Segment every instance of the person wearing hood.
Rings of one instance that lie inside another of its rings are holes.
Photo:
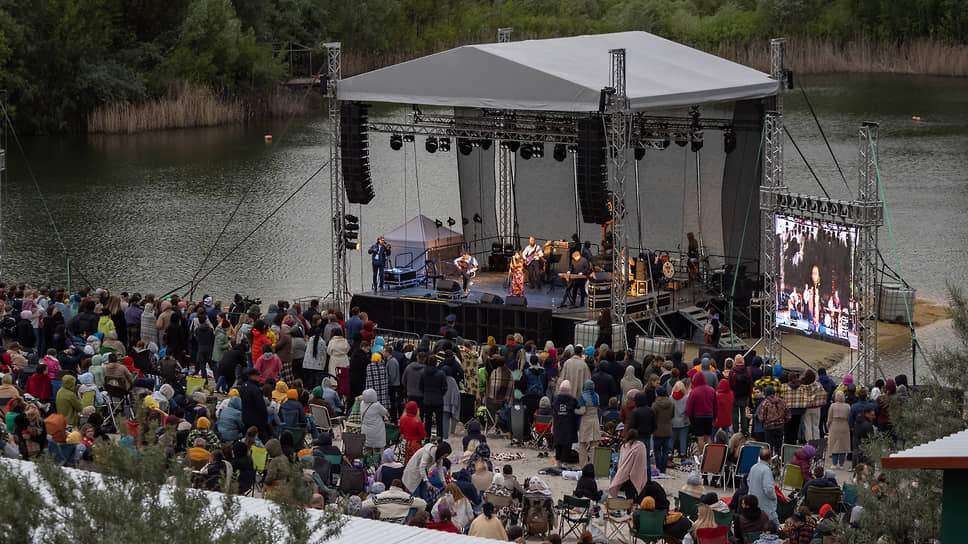
[[[265,444],[270,460],[266,468],[266,473],[264,481],[267,492],[277,489],[281,486],[285,488],[285,483],[290,474],[291,466],[289,459],[283,452],[282,445],[279,439],[272,438]]]
[[[553,416],[552,432],[555,442],[556,458],[559,465],[574,462],[577,458],[572,449],[572,445],[577,441],[577,422],[578,410],[585,411],[578,407],[578,400],[571,394],[572,386],[568,380],[562,380],[558,385],[558,393],[552,402]]]
[[[620,385],[622,398],[625,398],[629,391],[632,390],[641,391],[643,388],[643,382],[635,377],[635,368],[630,364],[625,370],[623,378],[621,380]]]
[[[423,423],[418,416],[418,404],[414,401],[409,401],[406,406],[404,415],[399,419],[399,427],[402,439],[405,440],[405,447],[406,451],[405,462],[408,462],[411,457],[421,446],[422,442],[426,436],[426,430]]]
[[[126,355],[126,350],[124,344],[119,341],[118,333],[114,330],[105,333],[106,339],[102,344],[101,350],[103,354],[107,350],[114,351],[118,356],[118,357],[123,359]]]
[[[702,372],[697,372],[691,377],[692,388],[687,401],[686,412],[693,428],[693,432],[697,437],[697,443],[698,451],[703,451],[705,445],[710,443],[710,438],[714,421],[718,411],[718,405],[715,390],[707,384],[706,378]]]
[[[369,456],[380,455],[386,445],[386,436],[384,418],[388,415],[388,411],[380,403],[376,391],[372,389],[365,389],[362,394],[362,401],[360,406],[361,422],[361,432],[364,436],[365,454]]]
[[[586,498],[590,499],[594,502],[600,502],[603,493],[598,489],[595,476],[594,465],[590,464],[584,464],[579,478],[575,490],[572,495],[577,498]]]
[[[336,389],[337,385],[336,380],[332,377],[328,377],[323,380],[323,384],[313,389],[313,397],[320,398],[328,402],[335,415],[339,416],[343,414],[345,409],[344,405],[340,396]],[[317,396],[317,390],[319,390],[319,394]]]
[[[595,391],[602,402],[607,404],[609,398],[621,396],[620,388],[618,384],[611,374],[606,371],[605,361],[601,361],[595,368],[594,372],[592,372],[591,379],[594,383],[595,387]]]
[[[75,427],[79,425],[79,420],[78,415],[82,408],[77,392],[76,378],[69,374],[62,377],[62,384],[56,396],[56,409],[58,413],[64,416],[68,424]]]
[[[102,365],[102,355],[98,354],[91,357],[91,365],[88,370],[94,377],[95,383],[99,388],[103,388],[105,380],[104,373],[104,368]]]
[[[816,453],[816,448],[808,443],[802,448],[796,450],[790,464],[797,465],[800,469],[803,480],[805,482],[811,480],[811,463]]]
[[[581,388],[585,381],[591,379],[591,374],[589,368],[581,354],[576,354],[570,356],[563,364],[560,371],[560,381],[566,381],[570,384],[572,388],[569,393],[573,398],[577,398],[581,392]],[[571,352],[566,349],[566,354]],[[560,390],[560,382],[559,383],[559,392]]]
[[[444,441],[437,444],[430,443],[425,445],[413,455],[405,467],[402,479],[407,489],[411,490],[414,496],[422,497],[426,499],[428,495],[428,475],[433,468],[440,472],[443,467],[443,460],[451,454],[452,450],[448,442]]]
[[[717,388],[719,380],[717,372],[713,371],[712,361],[711,361],[708,352],[701,361],[700,365],[700,369],[708,385],[715,390]]]
[[[599,416],[600,398],[595,389],[595,384],[591,379],[584,382],[582,394],[579,400],[577,412],[582,410],[578,434],[579,465],[583,466],[592,461],[595,446],[600,442],[602,436]]]
[[[733,534],[740,535],[744,535],[748,533],[762,533],[766,532],[773,533],[777,532],[778,527],[759,506],[759,502],[756,496],[748,494],[739,499],[740,505],[737,516],[733,519]]]
[[[639,440],[638,430],[630,429],[626,434],[625,440],[620,449],[618,466],[609,486],[608,491],[610,497],[617,497],[621,492],[626,498],[630,498],[637,502],[641,501],[642,494],[649,479],[649,468],[647,449],[644,443]]]
[[[242,405],[241,398],[237,396],[228,397],[228,403],[226,407],[222,409],[221,413],[217,421],[217,429],[222,442],[234,442],[241,439],[244,435],[246,429],[243,422],[242,415]]]
[[[274,348],[281,362],[281,367],[280,376],[287,381],[293,381],[296,377],[292,363],[293,359],[292,350],[293,346],[290,326],[284,322],[278,323],[279,329]],[[279,317],[282,315],[278,313],[275,322],[286,319]]]
[[[404,467],[403,463],[396,462],[394,448],[386,448],[381,455],[381,462],[375,473],[374,478],[374,482],[381,482],[388,487],[392,484],[393,480],[402,478]]]
[[[729,381],[725,378],[719,381],[716,394],[717,408],[717,415],[713,424],[714,429],[722,429],[728,435],[733,425],[731,417],[734,400],[734,394],[729,385]]]
[[[225,394],[237,381],[238,374],[246,365],[245,345],[240,343],[225,351],[219,360],[217,371],[216,390]]]
[[[657,397],[652,406],[656,422],[656,426],[653,436],[654,453],[657,467],[660,472],[664,474],[668,467],[669,457],[672,449],[673,435],[673,420],[675,416],[675,405],[669,398],[667,390],[663,385],[656,389]]]
[[[152,302],[145,302],[140,321],[140,337],[146,344],[152,342],[159,342],[158,328],[156,328],[157,318],[155,311],[155,304]]]
[[[32,312],[26,310],[20,311],[20,319],[16,326],[16,339],[22,347],[28,350],[33,350],[37,345],[37,338],[31,325]]]
[[[170,413],[170,405],[175,393],[173,386],[169,384],[163,384],[158,390],[151,394],[151,395],[155,400],[158,406],[158,409],[166,413]]]
[[[481,424],[476,418],[469,421],[466,426],[466,434],[462,440],[462,447],[465,452],[468,448],[469,444],[472,440],[476,440],[480,443],[486,443],[486,436],[482,433]]]

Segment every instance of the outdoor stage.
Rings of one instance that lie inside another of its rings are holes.
[[[553,286],[545,285],[540,289],[525,288],[526,306],[507,304],[507,272],[480,272],[471,284],[468,296],[453,300],[439,299],[432,283],[399,289],[387,289],[382,292],[367,291],[352,296],[351,306],[357,306],[383,329],[412,332],[418,334],[437,334],[447,314],[457,315],[457,329],[468,339],[483,341],[492,335],[502,344],[507,334],[519,332],[526,338],[542,342],[550,338],[558,347],[574,342],[576,324],[597,319],[601,310],[588,308],[587,304],[579,308],[559,307],[564,296],[564,282],[556,282]],[[632,345],[635,337],[651,330],[651,322],[657,316],[676,337],[691,336],[695,326],[681,311],[696,310],[696,301],[704,302],[705,290],[686,288],[675,290],[662,288],[654,293],[628,298],[628,316],[627,337]],[[494,294],[502,300],[500,304],[481,302]],[[657,328],[655,334],[664,335],[663,329]],[[447,280],[459,280],[448,275]]]

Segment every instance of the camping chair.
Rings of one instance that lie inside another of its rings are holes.
[[[761,446],[747,444],[742,447],[737,465],[733,473],[733,487],[736,488],[736,481],[738,476],[748,476],[751,469],[758,461]]]
[[[542,448],[542,442],[552,431],[553,415],[541,415],[535,414],[532,429],[532,440],[528,446],[537,449],[547,449],[546,447]]]
[[[108,420],[113,424],[114,428],[120,430],[119,426],[115,417],[116,412],[122,412],[125,417],[129,420],[134,420],[135,418],[131,397],[129,392],[119,387],[109,384],[105,384],[105,388],[108,411]]]
[[[712,476],[720,476],[724,492],[726,488],[725,483],[725,471],[727,446],[723,444],[708,444],[704,447],[702,460],[700,464],[699,459],[695,459],[700,473],[703,477]]]
[[[748,446],[756,446],[761,449],[764,448],[769,448],[770,446],[769,444],[765,442],[751,441],[747,441],[745,445]],[[774,454],[776,453],[775,451]]]
[[[364,458],[364,444],[365,438],[363,434],[355,433],[343,433],[343,455],[351,462],[355,460]]]
[[[719,525],[721,526],[709,528],[701,528],[696,530],[697,544],[727,544],[728,526]]]
[[[305,441],[307,431],[305,427],[284,425],[281,429],[280,436],[284,433],[289,433],[293,439],[293,445],[298,450],[306,446]]]
[[[482,412],[479,410],[479,415],[483,412],[484,417],[482,433],[486,436],[489,432],[496,434],[500,434],[498,423],[499,414],[505,403],[496,399],[490,398],[485,398]]]
[[[203,378],[191,376],[185,376],[186,383],[185,387],[186,389],[186,394],[190,394],[195,386],[199,386],[206,390],[210,393],[213,392],[207,386],[207,378]]]
[[[782,461],[784,465],[790,464],[794,457],[795,452],[801,448],[797,446],[789,444],[782,444]]]
[[[558,505],[559,525],[559,535],[563,540],[568,534],[573,534],[577,537],[584,531],[591,522],[591,500],[586,498],[580,499],[566,494]]]
[[[336,482],[336,475],[340,473],[340,468],[342,464],[342,456],[334,454],[324,454],[323,458],[331,464],[330,473],[330,485]]]
[[[714,518],[717,526],[722,527],[728,527],[728,533],[731,529],[733,521],[735,517],[734,512],[728,512],[724,513],[713,510]]]
[[[843,495],[843,501],[848,507],[852,507],[856,505],[858,501],[858,493],[856,484],[848,484],[845,482],[842,487]]]
[[[51,441],[49,442],[48,453],[50,458],[57,464],[63,466],[75,466],[74,457],[76,450],[76,444],[58,443]]]
[[[818,514],[820,509],[824,504],[828,504],[837,512],[841,498],[841,489],[837,487],[825,487],[811,486],[807,488],[803,504],[807,505],[812,513]]]
[[[664,527],[665,519],[668,513],[666,510],[650,510],[640,509],[634,514],[638,516],[638,528],[634,528],[630,531],[633,541],[640,540],[647,543],[651,542],[664,541]]]
[[[796,490],[801,489],[804,483],[800,466],[799,465],[787,464],[785,470],[784,481],[783,486]]]
[[[694,520],[698,517],[698,509],[699,499],[681,491],[679,491],[676,501],[676,508],[682,515]]]
[[[352,465],[345,464],[340,467],[340,479],[338,489],[341,493],[349,495],[361,494],[366,489],[366,470],[363,468],[358,468]]]
[[[605,501],[605,515],[604,517],[606,538],[611,542],[614,541],[625,543],[627,541],[621,536],[625,532],[620,529],[627,527],[630,531],[632,528],[632,514],[634,503],[632,499],[607,498]]]
[[[489,493],[484,493],[484,502],[490,503],[495,506],[495,511],[499,513],[506,512],[503,507],[508,507],[512,505],[513,501],[512,497],[508,496],[497,495]],[[504,525],[507,526],[511,520],[506,517],[500,519]]]
[[[336,428],[336,424],[341,424],[343,418],[330,418],[328,410],[323,406],[315,404],[310,404],[309,406],[314,423],[319,431],[328,432],[333,435],[334,443],[337,439]]]
[[[261,492],[264,488],[264,483],[265,475],[268,459],[268,454],[265,448],[252,445],[249,454],[253,462],[253,465],[256,472],[256,479],[249,491],[248,495],[253,496],[257,487]]]

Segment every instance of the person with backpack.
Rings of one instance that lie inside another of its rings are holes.
[[[784,437],[784,427],[791,418],[790,410],[787,406],[783,399],[776,395],[773,386],[767,386],[764,390],[765,397],[760,404],[757,417],[763,424],[766,442],[770,445],[773,451],[781,451]]]
[[[539,397],[544,395],[547,388],[547,376],[539,358],[532,356],[529,367],[524,371],[518,381],[517,387],[525,395],[531,393],[537,394]]]
[[[746,435],[749,432],[747,410],[749,406],[753,382],[742,355],[739,354],[735,356],[733,370],[730,374],[729,379],[730,385],[734,396],[732,408],[732,420],[733,432],[741,432]]]
[[[620,387],[611,374],[607,371],[607,367],[602,359],[595,368],[591,376],[591,380],[595,385],[595,391],[601,400],[607,403],[608,399],[614,397],[618,397],[621,393]]]

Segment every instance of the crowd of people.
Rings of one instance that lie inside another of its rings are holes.
[[[241,493],[262,485],[267,492],[286,492],[291,470],[301,467],[315,507],[323,507],[339,498],[341,471],[365,474],[363,490],[344,501],[347,514],[513,541],[554,528],[560,509],[545,479],[561,476],[578,480],[573,496],[599,503],[614,497],[630,498],[639,509],[666,511],[665,533],[669,539],[696,542],[701,531],[723,525],[714,513],[733,513],[730,530],[737,540],[747,533],[780,534],[794,543],[807,542],[838,529],[839,511],[796,509],[780,523],[778,504],[797,500],[777,493],[774,467],[784,444],[800,445],[791,462],[802,470],[802,497],[810,487],[838,487],[832,467],[844,468],[849,458],[856,469],[849,485],[872,485],[860,444],[875,432],[891,433],[891,412],[905,397],[906,377],[874,383],[870,392],[847,375],[838,386],[823,370],[790,371],[755,356],[748,366],[741,355],[719,364],[707,355],[686,364],[681,353],[635,360],[631,352],[610,349],[606,334],[591,346],[539,344],[516,333],[480,344],[461,338],[454,316],[448,316],[438,335],[415,341],[388,341],[360,308],[351,309],[349,317],[311,301],[306,308],[280,300],[266,309],[237,295],[228,307],[206,295],[198,302],[85,288],[76,293],[0,285],[3,300],[0,405],[4,412],[3,453],[29,459],[48,451],[67,451],[66,463],[85,467],[97,442],[121,433],[121,443],[134,448],[154,442],[192,468],[195,485],[218,490],[235,481]],[[660,482],[666,472],[688,470],[690,459],[710,444],[726,444],[728,462],[736,464],[742,447],[751,440],[769,444],[731,497],[708,493],[696,472],[679,492],[698,500],[696,512],[676,511]],[[540,437],[534,444],[553,450],[557,465],[548,473],[518,480],[510,463],[500,467],[488,444],[488,436],[518,434],[510,412],[513,405],[523,406],[524,428]],[[599,490],[591,458],[599,445],[617,452],[608,484]],[[341,431],[363,436],[363,456],[349,460],[337,430],[316,420],[345,421]],[[862,509],[841,500],[848,521],[857,523]],[[264,468],[254,451],[265,451]],[[399,445],[387,431],[399,431]]]

